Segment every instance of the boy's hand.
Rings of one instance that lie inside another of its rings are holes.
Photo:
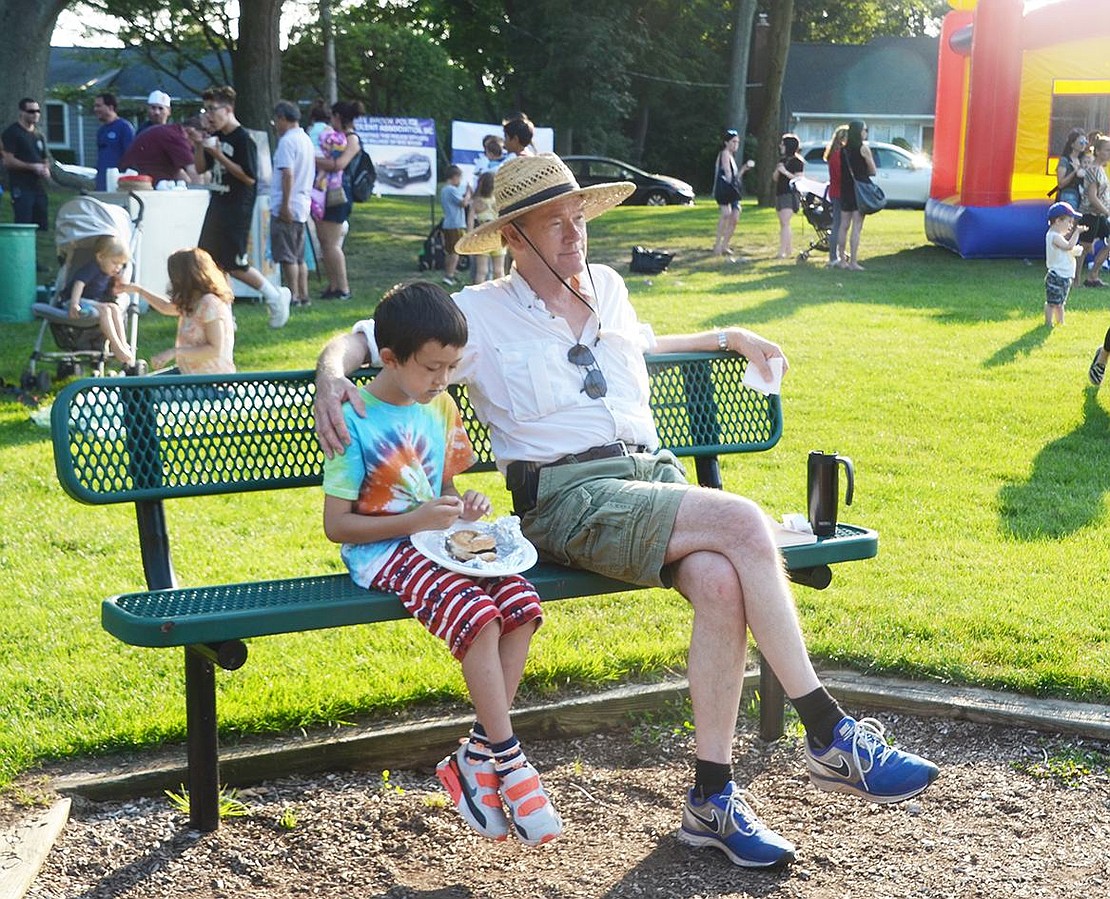
[[[427,530],[443,530],[456,522],[460,516],[463,506],[463,501],[457,496],[443,496],[420,505],[412,512],[413,532]]]
[[[477,491],[469,490],[461,497],[462,507],[460,518],[465,521],[475,521],[489,514],[492,509],[491,500],[485,495]]]

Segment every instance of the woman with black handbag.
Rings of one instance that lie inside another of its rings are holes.
[[[864,182],[868,184],[877,171],[870,149],[866,142],[868,130],[866,123],[855,119],[849,123],[846,144],[842,151],[841,209],[842,213],[838,252],[840,267],[859,271],[864,269],[858,262],[859,245],[865,214],[861,209],[855,182]]]
[[[729,245],[740,215],[741,177],[753,164],[749,161],[741,167],[736,166],[735,155],[740,145],[740,138],[737,130],[727,129],[723,133],[716,162],[713,195],[720,208],[720,213],[713,255],[732,257],[732,251]]]

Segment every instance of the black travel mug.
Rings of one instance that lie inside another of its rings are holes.
[[[814,533],[819,537],[829,537],[835,534],[837,522],[839,493],[838,474],[840,465],[844,466],[847,478],[846,505],[851,505],[854,489],[854,467],[850,458],[833,453],[829,454],[815,451],[809,453],[807,470],[808,517]]]

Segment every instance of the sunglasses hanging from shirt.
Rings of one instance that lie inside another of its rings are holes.
[[[579,343],[568,349],[567,358],[571,364],[586,369],[584,384],[582,390],[590,399],[599,399],[607,395],[607,384],[604,376],[597,364],[595,356],[587,346]]]

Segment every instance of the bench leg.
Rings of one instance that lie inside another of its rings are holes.
[[[760,737],[769,742],[779,739],[784,733],[784,709],[786,698],[781,684],[765,660],[761,660],[760,671]]]
[[[185,673],[190,824],[194,829],[205,832],[216,831],[219,825],[219,772],[215,669],[211,662],[186,647],[185,652]]]

